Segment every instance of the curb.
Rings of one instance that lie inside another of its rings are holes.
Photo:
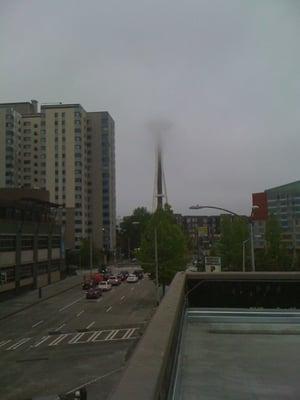
[[[43,302],[58,295],[74,288],[80,285],[80,282],[60,291],[56,293],[43,298],[25,306],[19,309],[12,312],[1,317],[0,316],[0,321],[8,318],[34,306]]]

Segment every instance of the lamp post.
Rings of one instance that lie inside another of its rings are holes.
[[[158,254],[157,237],[157,229],[155,226],[154,231],[154,239],[155,257],[155,272],[156,290],[156,297],[157,305],[159,305],[159,276],[158,271],[159,273],[158,258]]]
[[[246,240],[244,240],[242,244],[243,246],[243,272],[245,272],[245,247],[246,243],[250,240],[248,239]]]
[[[207,208],[210,209],[214,209],[226,212],[237,217],[238,217],[247,221],[250,227],[250,240],[249,238],[251,245],[251,264],[252,272],[256,271],[255,270],[255,259],[254,248],[253,227],[253,222],[251,217],[242,216],[230,210],[219,207],[213,206],[205,206],[196,205],[188,207],[191,209],[196,210]],[[255,209],[258,207],[253,207],[252,211]]]

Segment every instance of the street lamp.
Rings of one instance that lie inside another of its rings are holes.
[[[189,209],[196,210],[207,208],[210,209],[214,209],[226,212],[237,217],[241,218],[245,220],[249,223],[250,229],[250,233],[251,253],[251,265],[253,273],[255,270],[255,262],[254,245],[253,228],[253,224],[252,217],[243,216],[236,213],[230,210],[219,207],[213,206],[207,206],[193,205],[195,206],[190,206]],[[254,210],[258,208],[257,206],[253,206],[251,215],[252,214]]]

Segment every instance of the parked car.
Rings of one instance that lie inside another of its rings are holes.
[[[101,295],[102,297],[102,290],[99,288],[91,288],[87,291],[86,295],[86,299],[96,299],[100,297]]]
[[[95,287],[96,286],[94,281],[84,281],[82,284],[82,290],[88,290]]]
[[[126,280],[126,276],[124,274],[120,273],[117,275],[117,276],[120,281],[122,281]]]
[[[129,274],[126,280],[128,283],[134,283],[138,281],[138,277],[134,274]]]
[[[120,285],[121,281],[117,276],[113,275],[111,275],[108,280],[108,281],[112,286],[116,286]]]
[[[99,283],[98,287],[103,291],[107,291],[111,290],[112,286],[108,281],[103,281]]]
[[[144,275],[142,270],[136,270],[132,273],[138,277],[138,279],[142,279]]]

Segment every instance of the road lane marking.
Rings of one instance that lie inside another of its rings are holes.
[[[81,296],[81,297],[71,303],[68,304],[60,309],[59,308],[59,312],[63,311],[68,308],[72,306],[74,304],[78,302],[84,298],[86,296]]]
[[[0,343],[0,347],[2,347],[6,345],[7,344],[13,340],[11,339],[7,340],[5,340],[1,342]]]
[[[95,321],[91,322],[86,328],[87,329],[91,328],[95,323]]]
[[[16,343],[7,348],[6,350],[14,350],[16,349],[30,340],[32,339],[30,338],[24,338],[20,340]]]
[[[32,325],[32,328],[36,327],[44,322],[43,320],[40,321],[36,323],[37,324]]]
[[[137,328],[131,328],[133,329],[129,329],[126,334],[123,335],[122,340],[127,339],[128,339],[132,336],[134,332]]]
[[[112,308],[112,306],[111,306],[107,308],[106,312],[109,312]]]
[[[98,304],[102,299],[102,297],[101,297],[95,301],[97,302]]]
[[[97,331],[93,333],[90,337],[90,338],[87,339],[87,343],[90,342],[94,342],[94,338],[95,339],[104,331],[100,330],[102,331]]]
[[[75,335],[76,336],[72,338],[68,343],[71,344],[78,343],[81,338],[81,337],[85,335],[85,332],[81,332],[83,333],[79,333]],[[80,342],[83,343],[85,342]]]
[[[119,330],[115,330],[114,333],[106,338],[105,341],[110,340],[114,340],[114,337],[118,334]]]
[[[66,393],[69,394],[70,394],[75,391],[80,389],[81,388],[85,386],[87,386],[100,380],[113,374],[122,370],[123,368],[123,367],[111,371],[105,374],[87,382],[79,386],[74,388],[68,392]]]
[[[117,333],[119,330],[112,330],[104,339],[104,341],[107,341],[111,339],[111,337],[114,337]]]
[[[36,347],[35,348],[42,344],[43,343],[49,338],[51,337],[49,336],[46,336],[42,337],[42,338],[39,342],[32,346],[32,347]]]
[[[55,331],[59,331],[62,327],[66,325],[64,322],[63,324],[59,326],[59,327],[55,329]]]
[[[82,310],[75,316],[78,317],[83,313],[84,313],[84,310]]]
[[[125,296],[122,296],[120,300],[126,299],[125,298]]]
[[[50,346],[56,346],[61,342],[68,336],[71,334],[62,334],[60,335],[49,344],[47,345]]]

